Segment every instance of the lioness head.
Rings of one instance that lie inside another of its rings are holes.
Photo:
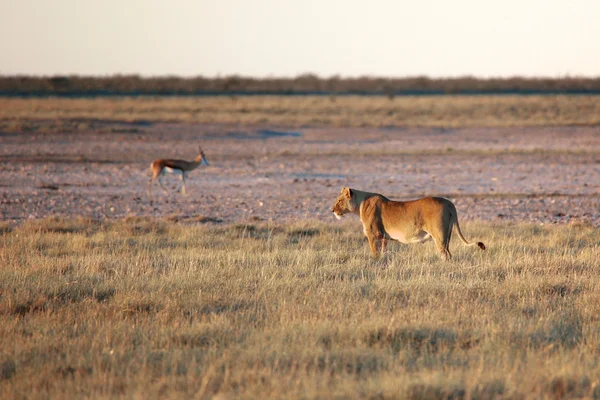
[[[341,217],[345,214],[353,212],[355,206],[352,201],[353,191],[348,187],[342,188],[342,190],[332,209],[332,211],[335,215],[337,219],[341,219]]]

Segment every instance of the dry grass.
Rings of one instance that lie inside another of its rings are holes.
[[[0,227],[0,398],[199,398],[215,396],[251,398],[450,398],[599,397],[600,299],[600,231],[587,225],[540,226],[521,224],[462,224],[467,237],[482,239],[488,246],[486,253],[452,243],[455,262],[440,262],[432,244],[392,247],[388,261],[371,261],[357,219],[328,224],[317,222],[215,226],[188,226],[165,220],[131,218],[111,221],[45,219]]]
[[[138,97],[74,99],[56,98],[0,98],[0,130],[15,132],[33,130],[86,130],[93,126],[94,121],[154,122],[158,121],[254,125],[259,124],[296,127],[308,126],[360,127],[411,126],[444,127],[496,127],[519,126],[586,125],[598,125],[600,121],[600,96],[570,96],[440,96],[402,97],[391,100],[383,96],[341,96],[336,98],[313,96],[288,97],[284,96],[214,97]],[[40,121],[52,121],[42,125]]]

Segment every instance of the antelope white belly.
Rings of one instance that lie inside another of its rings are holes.
[[[174,169],[169,167],[164,167],[163,171],[166,173],[177,175],[181,175],[183,174],[182,170],[178,169]]]
[[[390,236],[390,238],[406,244],[416,243],[420,243],[430,239],[431,236],[425,231],[420,231],[416,234],[408,234],[402,230],[386,229],[386,233]]]

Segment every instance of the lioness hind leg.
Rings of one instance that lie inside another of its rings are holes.
[[[439,220],[429,224],[426,230],[427,234],[428,232],[434,240],[439,253],[444,260],[450,260],[452,256],[449,250],[449,246],[451,237],[451,233],[452,229],[451,221],[443,217]]]
[[[448,248],[444,247],[443,245],[441,246],[438,245],[438,250],[441,256],[444,260],[448,261],[452,259],[452,256]]]
[[[449,247],[451,239],[452,229],[452,225],[450,224],[449,223],[443,233],[443,246],[445,253],[447,256],[446,260],[451,260],[452,256],[449,250]]]
[[[450,252],[446,242],[445,239],[441,238],[438,236],[432,236],[436,245],[436,247],[442,258],[447,261],[451,260],[452,256]],[[449,243],[449,238],[448,241]]]

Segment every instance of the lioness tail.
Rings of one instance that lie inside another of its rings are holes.
[[[453,224],[456,228],[456,230],[459,237],[467,246],[471,246],[476,245],[482,250],[485,250],[486,248],[483,242],[475,242],[471,243],[466,240],[461,231],[459,225],[457,217]]]

